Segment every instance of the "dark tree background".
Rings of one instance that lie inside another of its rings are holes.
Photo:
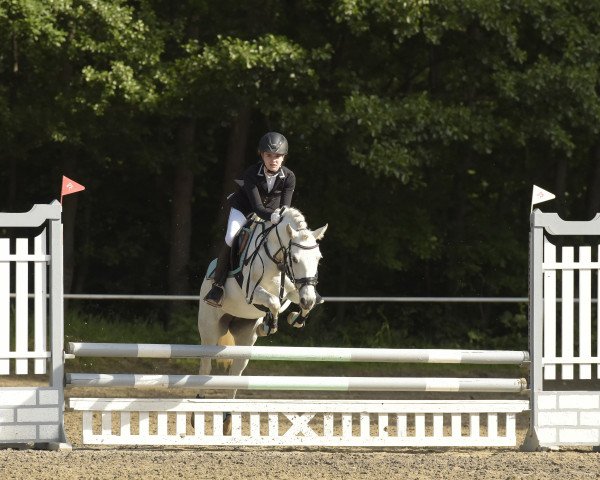
[[[330,226],[324,243],[320,290],[325,296],[525,296],[527,292],[527,243],[529,206],[532,183],[557,193],[557,200],[549,207],[569,219],[590,219],[600,208],[600,103],[599,99],[600,3],[584,0],[514,1],[270,0],[259,1],[159,0],[31,0],[27,2],[0,0],[0,153],[1,211],[22,211],[57,198],[62,173],[87,186],[85,193],[64,198],[66,292],[196,294],[225,222],[224,199],[234,188],[233,177],[255,160],[257,139],[269,129],[285,133],[291,146],[287,165],[297,173],[298,183],[294,201],[315,228],[327,222]],[[367,330],[372,343],[389,344],[404,336],[416,343],[485,343],[487,338],[511,338],[524,327],[522,308],[423,306],[328,305],[316,317],[342,343],[357,343]],[[163,305],[162,321],[175,314]]]

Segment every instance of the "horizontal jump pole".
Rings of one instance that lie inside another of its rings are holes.
[[[526,379],[514,379],[492,378],[483,379],[473,378],[448,378],[354,377],[316,377],[294,376],[223,376],[201,375],[168,375],[72,373],[67,375],[67,385],[79,387],[129,387],[133,388],[150,387],[171,387],[204,389],[247,390],[301,390],[324,391],[387,391],[452,392],[493,392],[516,393],[524,391],[527,387]]]
[[[76,357],[116,357],[139,358],[216,358],[262,360],[305,361],[368,362],[425,363],[472,364],[522,364],[529,361],[529,354],[525,351],[495,351],[473,350],[431,349],[333,348],[323,347],[229,346],[215,346],[160,344],[91,343],[69,342],[69,352]]]

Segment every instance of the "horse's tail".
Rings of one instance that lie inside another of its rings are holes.
[[[235,346],[235,340],[233,336],[229,330],[218,340],[218,346]],[[228,371],[233,361],[232,359],[217,359],[215,361],[218,368],[224,371]]]

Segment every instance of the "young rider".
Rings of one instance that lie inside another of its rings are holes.
[[[205,302],[214,307],[221,307],[223,299],[223,285],[226,280],[229,266],[229,257],[233,240],[246,221],[249,214],[254,213],[265,221],[270,221],[275,224],[280,221],[279,208],[285,206],[291,206],[296,180],[294,173],[282,164],[288,152],[288,141],[282,134],[275,132],[269,132],[260,139],[258,146],[259,162],[249,167],[243,174],[243,186],[229,198],[231,208],[228,220],[225,242],[220,251],[214,276],[213,286],[204,298]]]

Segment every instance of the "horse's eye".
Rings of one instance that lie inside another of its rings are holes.
[[[299,263],[299,260],[297,256],[293,256],[292,258],[294,263]]]

